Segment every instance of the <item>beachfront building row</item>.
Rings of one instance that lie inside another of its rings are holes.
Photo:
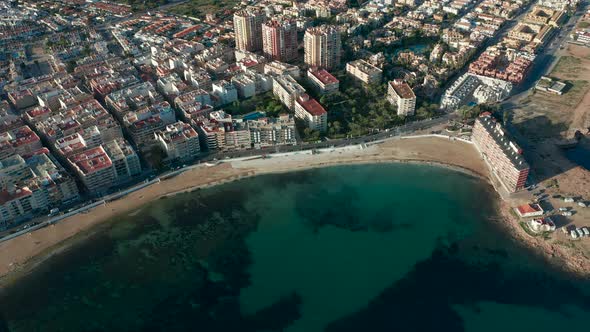
[[[522,150],[508,135],[502,125],[495,120],[489,113],[485,113],[476,119],[473,129],[472,141],[478,149],[490,167],[492,171],[499,180],[505,189],[510,193],[518,191],[524,188],[529,173],[530,167],[522,155]]]
[[[287,114],[282,114],[277,118],[259,117],[255,119],[234,119],[228,114],[222,111],[211,112],[208,118],[201,118],[198,122],[197,130],[202,149],[210,151],[228,151],[253,148],[259,148],[282,145],[292,145],[296,144],[296,132],[294,118]]]
[[[251,136],[246,122],[239,119],[234,119],[228,114],[223,111],[216,111],[209,114],[208,118],[203,117],[197,121],[198,125],[197,129],[202,149],[206,151],[231,151],[251,148]]]
[[[293,117],[287,114],[282,114],[277,118],[271,118],[265,117],[250,121],[248,121],[248,127],[250,132],[252,144],[254,148],[260,148],[281,145],[295,145],[296,143],[295,123]]]
[[[86,149],[81,152],[73,154],[67,157],[68,162],[89,193],[94,194],[98,194],[103,193],[114,186],[122,184],[128,181],[134,176],[141,174],[141,167],[139,157],[129,144],[124,139],[120,138],[92,148]]]
[[[195,159],[200,154],[200,144],[197,132],[189,124],[182,122],[178,122],[166,126],[165,130],[154,132],[155,139],[166,154],[169,160],[189,161]]]
[[[46,212],[53,208],[79,200],[80,196],[75,181],[65,170],[49,153],[47,149],[43,148],[26,158],[19,155],[15,155],[0,161],[0,229],[4,229],[15,223],[31,218],[39,213]]]
[[[388,91],[387,98],[389,102],[397,107],[397,114],[401,116],[409,116],[414,115],[415,111],[416,103],[416,97],[413,91],[410,86],[406,83],[400,80],[389,81],[388,87]]]

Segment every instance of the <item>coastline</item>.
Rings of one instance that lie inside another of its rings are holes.
[[[266,159],[249,159],[224,162],[214,166],[201,166],[144,188],[103,206],[95,207],[85,214],[80,214],[67,218],[56,224],[7,241],[0,244],[0,285],[16,281],[20,276],[28,274],[50,257],[73,247],[109,225],[107,221],[118,215],[135,213],[146,204],[159,199],[235,181],[243,178],[267,174],[291,172],[322,167],[357,164],[400,163],[423,164],[446,168],[476,177],[492,185],[493,183],[486,165],[475,148],[470,143],[437,137],[421,137],[391,140],[361,149],[357,146],[338,149],[328,149],[317,154],[304,153],[286,156],[279,156]],[[542,254],[551,263],[559,263],[561,267],[579,276],[587,277],[590,273],[590,263],[584,259],[573,260],[573,253],[546,243],[525,233],[514,216],[510,215],[510,205],[498,195],[495,203],[499,216],[506,220],[507,231],[518,241]]]

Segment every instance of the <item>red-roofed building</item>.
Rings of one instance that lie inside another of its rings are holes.
[[[52,112],[48,107],[43,107],[40,106],[36,107],[26,111],[23,115],[25,119],[29,124],[38,122],[46,120],[51,116]]]
[[[14,130],[0,133],[0,160],[16,154],[20,155],[24,155],[36,150],[42,148],[42,144],[37,134],[31,130],[29,126],[23,126]]]
[[[389,81],[388,88],[388,93],[387,98],[390,103],[397,106],[397,114],[402,116],[413,115],[415,112],[416,101],[416,97],[413,91],[410,86],[406,83],[400,80]]]
[[[8,98],[11,104],[17,109],[22,109],[27,108],[33,106],[37,104],[37,99],[31,91],[30,89],[24,89],[22,90],[14,91],[8,93]]]
[[[308,79],[313,86],[322,94],[327,94],[333,92],[338,91],[339,87],[339,80],[327,71],[324,69],[312,69],[310,68],[307,73]]]
[[[115,169],[111,160],[102,146],[99,146],[68,157],[68,160],[76,172],[77,175],[84,184],[90,193],[100,193],[111,187],[115,184],[116,174]]]
[[[540,205],[536,204],[527,204],[516,207],[514,210],[521,218],[532,217],[542,216],[544,212],[544,211]]]
[[[295,117],[304,120],[309,128],[323,132],[327,131],[327,113],[325,109],[317,101],[306,94],[304,94],[297,98],[295,105]]]

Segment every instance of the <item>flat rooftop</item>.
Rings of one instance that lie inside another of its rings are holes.
[[[477,117],[477,120],[493,139],[507,157],[514,167],[519,170],[523,170],[529,168],[531,168],[522,155],[517,151],[519,148],[506,133],[505,129],[498,125],[498,124],[492,116],[488,115]]]
[[[396,83],[392,81],[388,83],[390,84],[390,85],[401,98],[406,99],[410,99],[415,98],[415,94],[411,88],[408,84],[404,82],[400,83]]]

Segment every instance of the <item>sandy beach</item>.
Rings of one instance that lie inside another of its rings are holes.
[[[289,156],[275,156],[271,158],[223,162],[214,166],[203,165],[189,170],[179,175],[141,189],[115,201],[97,207],[83,214],[79,214],[65,219],[54,225],[37,230],[5,242],[0,243],[0,283],[22,273],[26,273],[52,254],[66,249],[77,241],[83,241],[102,222],[118,215],[134,213],[144,205],[163,196],[189,191],[239,179],[245,177],[265,174],[291,171],[342,164],[392,162],[408,162],[436,164],[462,171],[487,180],[489,175],[486,165],[473,145],[462,141],[435,137],[424,137],[393,140],[363,148],[357,146],[340,149],[326,150],[316,154],[303,153]],[[569,262],[563,267],[580,274],[590,275],[590,261],[582,255],[574,259],[573,249],[544,243],[542,239],[528,236],[509,212],[511,202],[499,200],[502,214],[506,220],[509,231],[518,239],[526,242],[533,247],[539,247],[548,258],[557,257],[560,262]]]

